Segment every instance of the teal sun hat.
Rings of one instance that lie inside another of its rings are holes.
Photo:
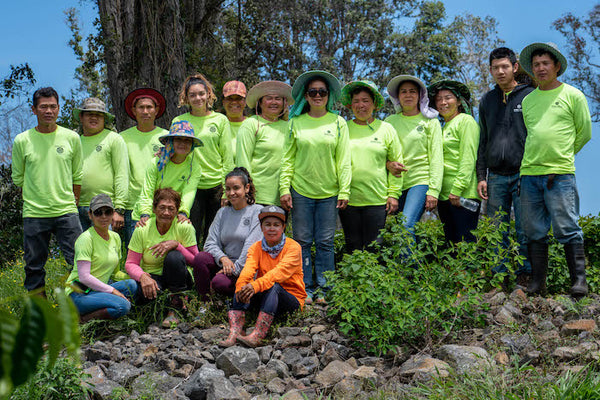
[[[523,68],[529,75],[534,76],[532,68],[532,53],[537,50],[543,50],[547,51],[552,54],[557,58],[559,62],[561,67],[557,74],[557,77],[561,75],[566,71],[567,67],[567,60],[564,56],[558,49],[557,45],[551,42],[545,43],[533,43],[525,47],[521,52],[519,56],[519,63]]]
[[[346,107],[350,108],[352,101],[352,93],[356,88],[360,87],[365,88],[373,94],[374,100],[375,109],[379,110],[383,107],[385,103],[385,99],[379,91],[378,87],[373,81],[369,80],[360,80],[356,81],[352,81],[344,86],[341,92],[341,103]]]
[[[444,79],[431,84],[427,89],[429,94],[431,104],[435,104],[435,97],[440,90],[450,90],[458,99],[464,109],[465,113],[472,115],[471,96],[469,88],[464,84],[458,81],[450,80]]]
[[[292,97],[294,98],[295,102],[290,111],[290,118],[300,115],[306,103],[305,95],[307,83],[315,78],[319,78],[326,82],[329,92],[327,104],[327,110],[330,112],[336,112],[334,108],[335,103],[339,100],[341,92],[341,83],[335,76],[328,72],[320,70],[312,70],[304,73],[297,78],[292,87]]]

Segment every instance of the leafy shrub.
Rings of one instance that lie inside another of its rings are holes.
[[[359,344],[372,351],[383,353],[393,348],[396,343],[406,342],[427,347],[468,322],[476,323],[480,320],[476,310],[481,309],[481,297],[483,292],[493,286],[498,286],[504,277],[504,273],[492,275],[491,269],[502,264],[512,271],[511,258],[521,262],[514,241],[508,249],[499,247],[506,224],[494,225],[490,219],[483,219],[474,233],[477,240],[473,243],[447,244],[444,239],[441,223],[437,221],[429,221],[416,225],[417,240],[416,244],[397,218],[390,218],[382,232],[383,244],[373,253],[358,251],[344,257],[337,270],[326,275],[331,288],[329,295],[329,315],[339,318],[339,329],[346,334],[367,340]]]
[[[22,221],[22,209],[23,203],[21,193],[21,189],[13,184],[11,176],[11,170],[10,166],[4,165],[0,165],[0,225],[2,228],[0,231],[0,268],[4,267],[5,264],[14,260],[22,247],[23,228]]]

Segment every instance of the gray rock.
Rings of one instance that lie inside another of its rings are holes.
[[[327,331],[327,326],[323,325],[315,325],[310,328],[310,334],[313,335],[321,333]]]
[[[177,364],[175,360],[170,356],[165,356],[160,358],[159,357],[158,363],[159,367],[163,370],[167,371],[170,374],[177,369]]]
[[[266,367],[275,371],[276,371],[279,378],[285,378],[289,376],[289,369],[287,364],[281,360],[272,359],[271,358],[266,365]]]
[[[220,327],[215,327],[211,328],[198,331],[193,331],[193,335],[199,340],[204,343],[215,343],[220,340],[222,340],[226,337],[228,332],[226,328]]]
[[[500,340],[507,348],[509,354],[520,354],[531,346],[531,338],[527,333],[522,335],[505,335],[500,338]]]
[[[142,375],[143,371],[127,363],[120,363],[112,364],[107,370],[107,377],[111,380],[117,383],[122,386],[126,386],[130,384],[134,379],[141,375]]]
[[[333,394],[338,398],[346,398],[350,397],[353,398],[361,391],[362,387],[362,383],[358,380],[351,377],[347,377],[336,383],[333,389]]]
[[[93,386],[92,390],[96,398],[105,399],[110,399],[115,392],[116,391],[124,391],[126,392],[124,388],[120,385],[113,381],[109,380],[106,380],[101,383],[97,384]]]
[[[189,398],[180,390],[176,388],[174,388],[164,394],[162,400],[189,400]]]
[[[347,359],[351,357],[351,352],[353,351],[349,348],[343,345],[333,342],[328,342],[326,346],[325,345],[326,350],[330,349],[334,349],[339,355],[342,359]]]
[[[304,377],[313,374],[319,366],[319,360],[314,356],[308,357],[303,359],[300,363],[295,364],[292,368],[292,374],[296,377]]]
[[[539,362],[541,358],[541,351],[537,351],[533,350],[535,351],[530,351],[525,354],[526,355],[522,357],[520,361],[520,365],[528,364],[533,365],[537,365]]]
[[[331,386],[335,384],[344,378],[350,376],[356,370],[352,366],[342,361],[334,361],[329,364],[321,371],[317,373],[314,380],[319,384],[323,386]]]
[[[553,352],[552,356],[559,359],[568,361],[576,358],[581,357],[589,359],[593,359],[592,355],[598,348],[598,344],[591,342],[583,342],[574,347],[559,347]]]
[[[95,362],[99,360],[110,360],[111,358],[111,354],[109,350],[104,348],[89,347],[84,353],[86,359],[90,361]]]
[[[548,320],[544,320],[537,325],[538,330],[543,331],[547,331],[555,329],[555,325],[550,321]]]
[[[280,349],[284,349],[290,347],[299,347],[310,346],[312,343],[311,337],[307,335],[299,335],[295,336],[287,336],[277,341],[275,348]]]
[[[320,357],[320,361],[323,366],[325,366],[334,361],[339,360],[337,361],[342,361],[342,359],[335,349],[331,348],[330,348]]]
[[[134,398],[139,398],[145,396],[155,396],[159,393],[166,393],[181,383],[182,379],[169,376],[164,370],[159,372],[152,372],[141,375],[134,380],[131,385],[131,393]]]
[[[273,355],[273,347],[271,346],[264,346],[256,349],[257,352],[262,363],[267,363],[271,358],[272,353]]]
[[[358,380],[363,381],[367,381],[373,384],[377,382],[378,375],[375,371],[375,367],[362,366],[353,372],[352,377]]]
[[[384,361],[382,358],[369,356],[367,357],[363,357],[358,359],[357,361],[359,365],[363,366],[368,366],[380,368],[384,365]]]
[[[503,304],[506,299],[506,295],[504,292],[500,292],[496,294],[489,300],[489,304],[492,306],[498,306]]]
[[[154,335],[148,334],[143,334],[139,336],[139,340],[143,343],[147,344],[154,343],[156,342],[156,338]]]
[[[172,357],[177,363],[182,364],[188,364],[193,366],[198,367],[207,362],[201,358],[195,356],[189,352],[179,351],[174,353]],[[211,354],[207,352],[209,355]]]
[[[205,400],[211,383],[216,380],[225,376],[224,372],[218,369],[212,364],[205,364],[192,375],[181,387],[186,396],[187,396],[192,400]]]
[[[286,383],[280,378],[279,377],[272,379],[266,386],[267,390],[272,393],[281,394],[285,393],[286,387]]]
[[[319,333],[317,334],[312,335],[312,349],[316,352],[321,353],[325,351],[324,349],[328,341],[324,334]]]
[[[218,377],[210,382],[208,390],[206,400],[243,400],[241,395],[233,384],[229,380],[224,377]]]
[[[412,376],[415,380],[422,381],[427,381],[435,377],[445,377],[449,376],[450,366],[449,364],[443,361],[427,355],[414,355],[401,365],[399,372],[401,376]]]
[[[279,327],[277,331],[279,336],[282,337],[291,336],[295,336],[299,335],[302,331],[303,330],[299,327]]]
[[[189,364],[185,364],[180,367],[180,368],[173,371],[173,375],[177,377],[186,378],[190,376],[194,370],[193,366]]]
[[[448,345],[444,345],[439,348],[438,355],[442,360],[446,361],[455,368],[458,373],[461,374],[474,370],[481,370],[490,366],[494,365],[494,361],[490,356],[487,351],[480,347],[472,346]]]
[[[283,400],[313,400],[317,397],[315,389],[311,388],[308,388],[303,390],[294,389],[287,392],[280,398]]]
[[[500,309],[496,314],[494,318],[496,322],[502,325],[508,325],[513,324],[517,321],[516,320],[511,313],[507,308],[503,306]]]
[[[217,358],[216,363],[217,367],[225,372],[225,376],[234,375],[242,375],[254,371],[260,364],[260,359],[257,353],[254,349],[248,349],[236,346],[225,349]]]
[[[302,360],[302,357],[299,351],[295,348],[287,348],[285,349],[284,349],[281,355],[281,360],[286,363],[289,367],[291,367]]]
[[[278,373],[276,370],[269,368],[264,365],[260,365],[256,370],[256,377],[257,377],[256,381],[260,381],[264,383],[266,383],[275,378],[278,377]]]

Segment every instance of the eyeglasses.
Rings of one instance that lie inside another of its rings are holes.
[[[306,93],[308,94],[308,96],[313,98],[317,96],[318,95],[322,97],[324,97],[328,96],[329,92],[327,89],[323,89],[323,88],[318,89],[310,88],[312,89],[308,89]]]
[[[114,210],[110,208],[100,208],[102,209],[97,209],[93,211],[93,215],[97,217],[99,217],[103,215],[106,216],[111,216],[114,212]]]

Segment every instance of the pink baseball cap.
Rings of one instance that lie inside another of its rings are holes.
[[[222,91],[223,93],[223,97],[228,97],[234,95],[238,95],[244,98],[246,97],[247,91],[246,87],[243,82],[234,80],[226,82],[224,86]]]

